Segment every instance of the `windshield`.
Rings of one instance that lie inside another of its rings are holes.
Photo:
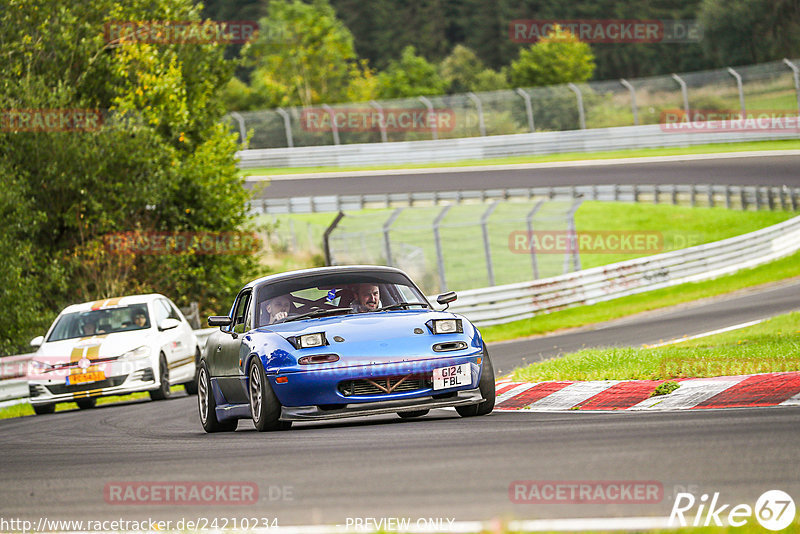
[[[146,303],[127,306],[64,314],[58,320],[47,341],[52,342],[61,340],[107,334],[125,331],[141,330],[150,328],[150,321]]]
[[[307,314],[311,316],[345,312],[362,313],[379,312],[390,306],[394,309],[429,307],[429,304],[418,288],[405,276],[399,273],[362,271],[364,272],[347,272],[298,277],[264,284],[256,288],[257,315],[256,326],[263,326],[289,320]]]

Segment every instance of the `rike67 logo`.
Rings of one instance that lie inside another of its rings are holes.
[[[754,508],[746,504],[734,505],[720,503],[720,492],[715,492],[710,499],[708,494],[702,494],[698,500],[692,493],[677,493],[669,520],[670,527],[703,526],[719,526],[728,525],[739,527],[744,525],[755,516],[755,520],[765,529],[776,531],[784,529],[792,523],[795,517],[796,508],[792,497],[780,490],[769,490],[762,494],[756,502]]]

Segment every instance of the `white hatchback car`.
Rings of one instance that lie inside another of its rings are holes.
[[[32,356],[28,378],[30,401],[37,415],[52,413],[59,402],[75,402],[83,409],[95,407],[96,397],[148,391],[153,401],[169,398],[171,385],[183,384],[188,394],[196,393],[196,371],[200,353],[198,341],[191,327],[179,309],[165,296],[157,294],[120,297],[67,306],[57,317],[46,334],[31,341],[31,345],[39,348]]]

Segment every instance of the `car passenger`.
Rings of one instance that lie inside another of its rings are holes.
[[[359,313],[374,311],[381,307],[380,296],[380,290],[378,284],[366,283],[356,285],[358,286],[354,289],[356,297],[351,303],[350,306],[354,312]]]

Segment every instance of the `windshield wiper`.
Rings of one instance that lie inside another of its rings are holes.
[[[288,322],[310,318],[318,317],[330,314],[343,313],[352,311],[352,308],[348,307],[338,307],[334,308],[316,309],[306,313],[295,316],[289,317],[282,321],[283,323]]]
[[[414,305],[418,305],[422,306],[426,308],[430,306],[426,303],[420,302],[399,302],[401,303],[390,304],[392,305],[385,306],[373,311],[384,311],[396,309],[403,307],[408,307]]]

